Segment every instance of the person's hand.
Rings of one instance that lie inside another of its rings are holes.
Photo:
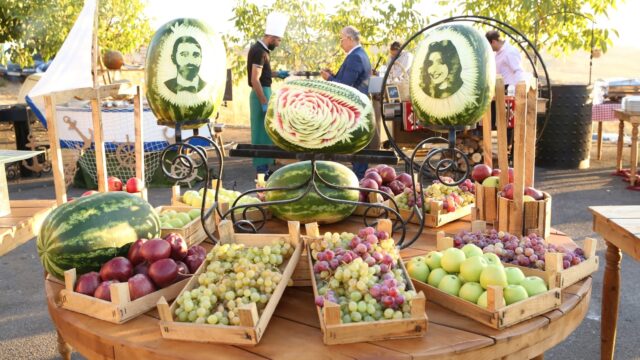
[[[290,74],[288,70],[278,70],[276,73],[276,77],[281,78],[279,79],[284,79],[290,76]]]
[[[267,112],[268,104],[269,103],[265,103],[261,104],[261,105],[263,113],[266,113]]]
[[[321,77],[325,80],[328,80],[331,75],[332,75],[330,71],[326,69],[322,69],[320,73]]]

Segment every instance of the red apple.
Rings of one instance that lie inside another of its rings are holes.
[[[364,177],[366,179],[370,179],[374,180],[377,184],[379,186],[381,186],[383,182],[383,180],[379,173],[375,172],[371,171],[373,172],[366,173]]]
[[[400,194],[404,191],[405,187],[404,183],[398,180],[392,180],[388,185],[389,189],[390,188],[394,195],[396,195]]]
[[[149,266],[148,274],[151,279],[158,288],[163,288],[173,283],[176,279],[178,275],[178,267],[176,263],[173,259],[167,258],[169,259],[162,259],[155,262]]]
[[[190,273],[195,273],[199,267],[204,261],[205,257],[200,255],[200,254],[195,253],[195,254],[187,256],[184,260],[184,261],[188,268]]]
[[[141,251],[142,245],[148,241],[148,240],[143,238],[137,240],[130,246],[127,257],[129,260],[134,266],[139,264],[145,261],[144,257],[142,256]]]
[[[143,274],[148,276],[149,264],[149,263],[145,261],[135,266],[133,270],[134,275],[137,274]]]
[[[80,196],[82,197],[89,196],[94,194],[98,194],[99,192],[94,190],[90,190],[85,192]]]
[[[382,178],[384,184],[388,184],[395,180],[396,178],[396,172],[394,168],[392,167],[387,166],[379,171],[380,175]]]
[[[487,177],[492,176],[492,168],[485,164],[479,164],[474,166],[471,176],[474,180],[475,181],[479,183],[482,183]]]
[[[126,191],[129,193],[135,193],[140,192],[142,191],[144,187],[144,183],[141,179],[137,178],[134,177],[127,180],[126,185]]]
[[[96,289],[93,295],[94,297],[107,301],[111,301],[110,285],[113,283],[118,283],[118,281],[116,280],[111,280],[107,281],[104,281],[101,283],[99,285]]]
[[[116,257],[103,264],[100,270],[100,276],[104,281],[111,280],[126,281],[130,278],[133,273],[133,267],[131,262],[127,258],[119,256],[121,257]]]
[[[395,180],[397,180],[401,182],[406,186],[404,187],[412,188],[413,184],[411,175],[408,174],[403,172],[397,175]]]
[[[541,200],[544,198],[544,194],[539,190],[532,187],[526,187],[524,191],[524,195],[528,195],[535,199],[536,200]]]
[[[363,178],[360,183],[360,187],[368,189],[371,189],[378,190],[379,186],[377,182],[374,180],[370,178]]]
[[[123,189],[123,185],[122,181],[118,178],[113,176],[109,176],[108,179],[108,190],[111,191],[120,191]]]
[[[513,200],[514,194],[514,188],[513,183],[508,183],[510,184],[505,185],[502,190],[502,196],[508,199],[509,199]]]
[[[150,264],[158,260],[162,259],[169,258],[171,254],[171,246],[168,242],[163,239],[151,239],[143,244],[141,248],[141,254]]]
[[[204,258],[205,257],[207,253],[205,248],[199,245],[195,245],[190,248],[189,249],[187,254],[188,256],[196,254]]]
[[[187,265],[184,262],[180,261],[176,261],[176,264],[178,268],[178,274],[182,274],[185,275],[189,274],[189,269]]]
[[[168,242],[171,246],[171,258],[175,260],[182,260],[187,256],[188,252],[188,247],[186,242],[179,234],[171,233],[163,239]]]
[[[389,194],[390,197],[394,197],[395,195],[391,189],[392,188],[390,188],[386,186],[382,186],[378,189],[380,190],[388,194]]]
[[[498,168],[494,168],[492,171],[491,176],[499,176],[501,174],[501,170]]]
[[[93,271],[93,272],[86,273],[80,276],[77,281],[75,288],[75,292],[91,296],[93,296],[101,281],[100,276],[97,272]]]
[[[128,280],[128,284],[130,296],[131,300],[134,300],[156,291],[156,289],[150,278],[148,276],[141,274],[136,274]]]

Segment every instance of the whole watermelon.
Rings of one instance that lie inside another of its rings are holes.
[[[309,193],[295,202],[279,205],[273,205],[269,207],[273,215],[280,219],[287,221],[299,221],[303,223],[317,222],[323,224],[327,224],[340,221],[351,215],[355,209],[356,205],[342,204],[323,199],[312,189]],[[299,186],[309,181],[311,174],[311,161],[304,161],[285,166],[274,172],[269,178],[266,184],[266,188],[288,187],[289,188]],[[355,174],[347,167],[339,163],[328,161],[316,161],[317,174],[329,184],[347,187],[358,187],[358,180]],[[358,190],[345,190],[333,189],[323,184],[320,180],[316,178],[315,182],[320,193],[330,198],[358,202],[359,194]],[[305,192],[307,185],[295,190],[285,190],[265,191],[265,201],[289,200],[300,196]]]
[[[271,97],[265,120],[265,129],[275,145],[285,150],[295,152],[310,152],[341,153],[348,154],[357,152],[365,148],[373,138],[375,127],[373,107],[369,98],[353,88],[339,83],[317,80],[294,80],[286,83]]]
[[[98,271],[105,262],[117,256],[126,256],[130,244],[140,238],[152,238],[160,236],[160,220],[152,206],[142,198],[123,192],[106,192],[78,198],[55,209],[46,217],[41,227],[37,241],[37,251],[44,268],[50,274],[60,279],[64,279],[64,271],[75,267],[78,275],[92,271]]]
[[[226,50],[220,37],[206,24],[199,20],[184,18],[170,21],[159,28],[154,35],[147,50],[145,74],[146,94],[149,105],[159,125],[175,126],[176,124],[191,120],[205,120],[219,111],[226,83]],[[201,123],[180,126],[184,129],[197,128],[203,125]]]
[[[447,126],[475,124],[487,110],[494,94],[496,71],[494,55],[484,35],[474,28],[467,25],[453,23],[439,26],[425,32],[425,36],[416,53],[410,73],[410,95],[414,112],[421,124]]]

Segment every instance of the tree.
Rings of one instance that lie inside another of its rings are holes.
[[[615,29],[598,27],[594,22],[597,16],[607,16],[609,9],[615,9],[617,0],[504,0],[500,1],[468,0],[460,0],[457,9],[463,9],[464,13],[491,17],[507,23],[522,32],[538,49],[542,48],[556,55],[581,50],[591,51],[592,47],[598,48],[605,52],[612,41],[610,34],[619,35]],[[592,28],[593,30],[593,44],[592,41]]]
[[[83,5],[83,1],[71,0],[0,0],[0,43],[9,43],[10,47],[7,55],[10,60],[23,66],[28,66],[32,64],[32,57],[38,53],[46,61],[54,57],[74,23]],[[152,34],[148,18],[143,14],[147,2],[143,0],[101,0],[99,4],[99,20],[98,43],[101,50],[117,50],[125,54],[137,49],[143,44],[148,43]]]
[[[274,52],[271,60],[273,69],[316,71],[328,67],[336,71],[344,57],[339,47],[339,32],[344,26],[352,25],[360,30],[363,48],[367,51],[374,67],[379,58],[371,56],[378,50],[382,49],[378,55],[382,61],[386,61],[388,45],[393,40],[404,41],[426,24],[428,18],[418,13],[414,7],[420,0],[403,0],[398,8],[388,0],[359,0],[345,1],[339,4],[333,13],[328,12],[321,1],[313,0],[277,0],[270,6],[260,7],[246,0],[238,0],[234,10],[234,19],[236,33],[224,35],[224,39],[230,55],[230,60],[235,81],[246,75],[246,55],[249,45],[264,35],[264,28],[267,14],[275,10],[291,15],[280,49]]]

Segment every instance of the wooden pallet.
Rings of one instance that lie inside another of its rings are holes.
[[[419,291],[418,295],[410,301],[411,305],[411,318],[395,320],[382,320],[370,322],[365,322],[342,324],[339,305],[325,300],[323,309],[316,305],[317,311],[323,336],[323,342],[328,345],[375,341],[421,337],[426,333],[428,320],[425,310],[425,297],[423,292]],[[313,261],[308,241],[307,246],[307,257],[314,295],[319,297],[318,288],[313,271]],[[378,230],[387,232],[391,235],[392,223],[387,219],[382,219],[378,224]],[[318,238],[320,234],[316,223],[311,223],[307,228],[307,236]],[[413,290],[412,284],[402,261],[398,261],[407,281],[408,290]]]
[[[184,323],[175,321],[173,315],[178,305],[175,301],[170,307],[165,299],[161,298],[157,305],[161,320],[159,324],[163,338],[177,340],[240,345],[257,345],[260,341],[301,256],[303,245],[300,236],[300,222],[288,222],[289,234],[234,234],[233,225],[229,220],[223,220],[217,228],[220,235],[220,243],[238,243],[250,246],[264,246],[283,239],[296,247],[293,254],[281,267],[282,271],[282,278],[273,293],[261,315],[259,315],[255,302],[238,308],[241,324],[237,326]],[[185,286],[183,291],[191,290],[199,285],[198,277],[206,268],[208,260],[199,269]]]
[[[169,286],[132,301],[130,297],[128,282],[115,283],[110,285],[111,297],[111,301],[107,301],[83,294],[74,292],[77,276],[75,268],[64,272],[64,277],[65,289],[60,291],[60,303],[62,308],[102,320],[117,324],[122,324],[153,309],[160,298],[174,299],[180,292],[190,279],[191,275]]]
[[[535,268],[525,267],[507,263],[503,263],[504,266],[519,268],[526,276],[537,276],[544,279],[550,286],[564,289],[590,276],[599,269],[599,258],[596,253],[597,240],[592,238],[586,238],[584,242],[584,252],[586,260],[577,265],[572,266],[566,269],[563,268],[563,255],[560,253],[545,253],[545,270]],[[452,237],[446,237],[444,233],[440,231],[436,234],[438,251],[447,249],[454,246]],[[483,221],[472,221],[472,231],[479,231],[484,232],[487,224]]]
[[[207,239],[207,236],[202,225],[201,218],[197,217],[189,222],[189,223],[180,228],[169,228],[161,227],[161,237],[164,237],[171,233],[179,234],[185,241],[189,247],[200,243]],[[175,206],[160,206],[155,209],[159,215],[166,211],[173,210],[177,212],[185,212],[194,209],[193,207]],[[214,226],[212,218],[210,218],[209,222],[212,227]]]

